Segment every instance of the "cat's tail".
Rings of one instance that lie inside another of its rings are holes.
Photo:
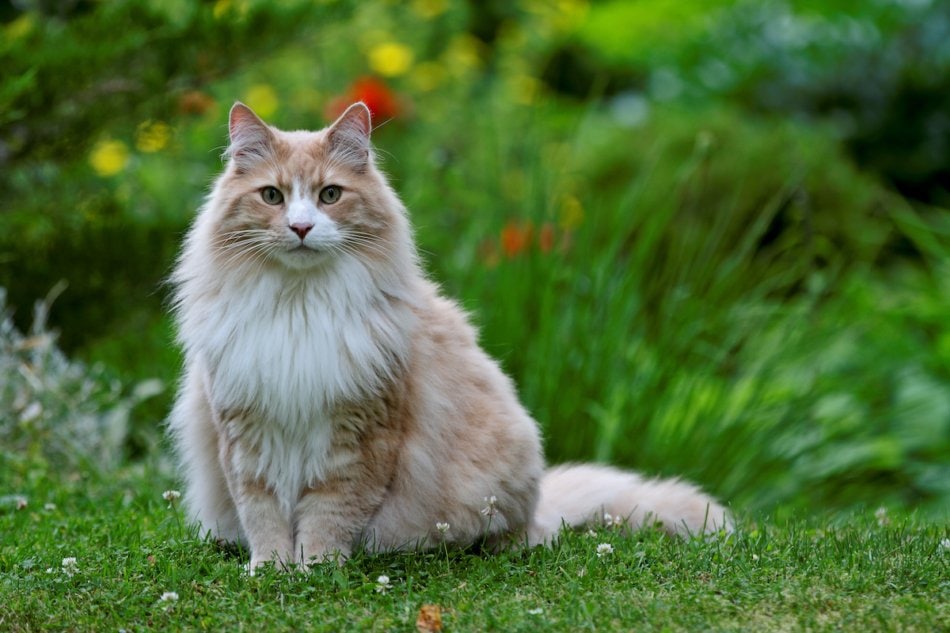
[[[731,531],[733,524],[724,507],[694,485],[677,479],[646,479],[636,473],[603,466],[589,465],[569,465],[550,468],[541,479],[539,502],[528,538],[530,545],[553,542],[563,525],[572,528],[601,526],[608,524],[625,525],[633,530],[657,522],[667,533],[685,536],[724,530]]]

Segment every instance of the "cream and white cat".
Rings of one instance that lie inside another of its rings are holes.
[[[231,109],[228,164],[190,230],[173,276],[176,318],[187,364],[169,426],[185,470],[187,513],[214,537],[247,545],[252,569],[265,562],[310,563],[347,555],[360,545],[374,551],[430,546],[443,541],[462,546],[485,541],[493,545],[551,542],[561,527],[600,522],[606,512],[636,527],[655,519],[670,533],[698,533],[730,526],[724,508],[694,486],[675,480],[646,480],[633,473],[592,465],[545,468],[537,424],[520,405],[512,382],[479,347],[475,331],[457,305],[442,296],[421,270],[405,208],[375,165],[370,141],[371,119],[366,105],[355,103],[331,126],[318,132],[276,130],[239,102]]]

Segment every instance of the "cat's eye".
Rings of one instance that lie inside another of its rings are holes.
[[[272,205],[277,205],[283,202],[284,198],[280,190],[271,186],[261,188],[261,196],[265,203]]]
[[[329,185],[320,190],[319,197],[320,201],[326,204],[332,204],[340,199],[342,192],[341,187],[334,185]]]

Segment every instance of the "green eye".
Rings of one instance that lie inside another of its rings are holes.
[[[341,198],[342,191],[340,187],[335,185],[330,185],[325,187],[320,191],[319,196],[320,201],[326,204],[333,204]]]
[[[270,186],[262,188],[261,192],[261,196],[265,203],[272,205],[278,205],[284,201],[283,194],[277,188]]]

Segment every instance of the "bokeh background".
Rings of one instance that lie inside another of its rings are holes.
[[[748,516],[834,518],[883,506],[941,522],[950,514],[950,25],[950,3],[933,0],[471,0],[352,1],[19,0],[0,3],[0,304],[0,458],[6,471],[33,478],[111,474],[148,462],[172,478],[162,427],[180,366],[163,285],[184,232],[221,166],[228,108],[239,99],[280,128],[320,128],[352,100],[363,99],[373,109],[378,158],[410,210],[428,270],[481,326],[483,346],[516,378],[523,400],[542,425],[550,460],[599,460],[697,480]]]

